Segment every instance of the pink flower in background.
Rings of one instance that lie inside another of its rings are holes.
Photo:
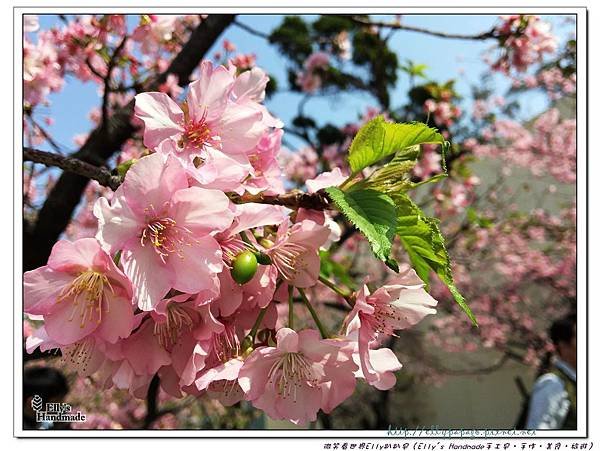
[[[249,69],[253,68],[256,64],[256,55],[252,53],[253,54],[239,54],[230,59],[229,63],[241,70]]]
[[[432,99],[427,99],[424,103],[423,108],[425,113],[434,113],[437,107],[437,103]]]
[[[128,336],[131,331],[133,323],[132,289],[129,281],[93,238],[86,238],[74,242],[60,241],[54,245],[47,265],[24,274],[24,312],[34,315],[43,315],[46,333],[50,339],[61,345],[71,344],[89,335],[94,334],[111,343]]]
[[[234,43],[227,39],[224,39],[222,45],[224,50],[228,52],[234,52],[236,49],[236,47]]]
[[[299,72],[296,78],[296,82],[304,92],[313,93],[321,87],[322,83],[322,78],[316,71],[329,67],[330,62],[330,58],[328,54],[323,52],[317,52],[310,55],[304,63],[304,71]]]
[[[218,273],[223,269],[222,254],[219,244],[211,234],[225,229],[231,225],[233,215],[228,198],[223,192],[195,187],[189,187],[186,174],[178,160],[171,156],[166,157],[158,153],[140,159],[128,172],[123,183],[117,190],[110,205],[105,198],[99,199],[94,208],[94,213],[99,221],[97,239],[111,252],[122,251],[121,260],[125,273],[133,283],[135,300],[142,310],[151,310],[172,288],[188,294],[203,291],[218,291]]]
[[[503,22],[494,30],[501,36],[501,45],[506,51],[497,61],[492,64],[492,69],[508,74],[513,67],[519,72],[525,72],[531,65],[542,61],[545,54],[550,54],[555,52],[557,48],[557,42],[550,30],[550,24],[541,20],[539,16],[525,15],[499,16]]]
[[[303,92],[310,93],[315,93],[322,85],[322,80],[320,76],[315,74],[311,72],[300,72],[296,79],[296,84],[299,85]]]
[[[417,165],[413,169],[413,174],[418,177],[425,178],[435,173],[439,173],[441,170],[441,157],[434,147],[424,144],[426,145],[422,145],[422,154],[418,161]]]
[[[295,151],[284,148],[281,153],[280,156],[286,177],[291,180],[300,184],[304,183],[308,179],[314,179],[317,175],[317,165],[319,158],[315,150],[311,147],[304,147]]]
[[[142,17],[140,25],[136,27],[132,34],[132,40],[140,43],[142,52],[151,54],[158,51],[162,43],[169,41],[173,38],[174,27],[179,17],[172,15],[146,15]]]
[[[177,98],[183,92],[183,88],[180,87],[178,83],[178,77],[173,74],[169,74],[165,82],[159,87],[159,91],[166,93],[173,98]]]
[[[64,82],[64,68],[59,61],[59,55],[56,48],[52,34],[46,31],[42,32],[37,33],[37,42],[34,44],[24,37],[23,42],[23,69],[24,99],[27,105],[31,107],[41,104],[48,104],[47,97],[51,92],[57,92],[62,89]]]
[[[312,71],[319,68],[323,68],[329,66],[330,62],[330,57],[328,53],[322,52],[315,52],[308,57],[304,63],[304,66],[307,70]]]
[[[28,32],[35,32],[39,30],[39,19],[37,15],[24,15],[23,18],[23,31],[27,33]]]
[[[352,393],[355,383],[354,372],[357,368],[350,357],[341,348],[319,338],[318,332],[314,330],[305,330],[296,332],[288,328],[282,328],[276,334],[277,347],[258,347],[246,359],[239,373],[238,383],[244,392],[246,399],[251,401],[255,407],[262,409],[273,419],[287,419],[296,424],[303,425],[310,421],[315,421],[317,413],[320,408],[328,412],[340,403]],[[330,391],[333,386],[335,392]]]

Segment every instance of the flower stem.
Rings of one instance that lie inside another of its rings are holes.
[[[288,285],[288,327],[291,329],[295,328],[294,327],[294,318],[293,299],[293,294],[294,288],[292,285]]]
[[[342,190],[356,177],[357,173],[352,172],[348,177],[342,184],[337,187],[341,190]]]
[[[255,249],[255,247],[253,243],[248,236],[246,231],[240,231],[239,233],[242,240],[252,248],[250,249]]]
[[[264,307],[266,308],[261,309],[255,322],[249,334],[248,335],[252,340],[252,344],[253,344],[257,333],[261,323],[266,313],[268,307]]]
[[[351,293],[348,293],[336,286],[335,283],[327,279],[321,275],[319,275],[319,281],[328,287],[332,290],[337,294],[343,298],[348,302],[349,302],[349,298],[351,297]]]
[[[297,288],[303,302],[309,311],[315,323],[321,334],[322,338],[327,339],[329,335],[320,320],[314,308],[308,299],[303,289],[301,288]]]

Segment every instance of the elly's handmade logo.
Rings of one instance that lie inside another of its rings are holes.
[[[31,407],[36,413],[36,422],[86,422],[86,415],[81,412],[82,411],[72,412],[71,404],[65,403],[44,403],[42,399],[39,395],[35,395],[31,401]]]

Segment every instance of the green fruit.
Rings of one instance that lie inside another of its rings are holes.
[[[252,251],[244,251],[236,256],[233,262],[231,273],[233,279],[240,285],[244,284],[250,281],[256,273],[258,264],[256,257]]]

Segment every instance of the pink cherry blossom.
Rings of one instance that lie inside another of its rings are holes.
[[[39,30],[39,19],[37,15],[24,15],[23,18],[23,31],[26,32],[35,32]]]
[[[270,257],[273,265],[282,277],[292,285],[302,288],[313,286],[317,281],[320,268],[319,248],[326,242],[330,234],[330,229],[318,224],[311,220],[306,220],[293,224],[287,219],[280,224],[277,233],[276,240],[272,247],[265,248],[264,252]]]
[[[265,82],[263,77],[243,77],[259,85],[251,85],[237,81],[233,74],[223,66],[213,68],[212,63],[206,61],[201,64],[199,79],[190,84],[186,102],[182,108],[164,93],[143,93],[136,96],[135,115],[144,122],[144,144],[151,148],[158,148],[161,152],[174,155],[181,160],[187,171],[202,183],[213,181],[215,177],[212,161],[220,152],[239,161],[229,163],[250,166],[246,154],[254,148],[267,128],[267,123],[263,119],[263,108],[257,105],[257,99],[263,95]],[[257,92],[252,91],[256,87]]]
[[[370,294],[366,284],[356,293],[354,307],[345,320],[347,336],[354,337],[357,341],[362,373],[367,381],[371,382],[377,377],[370,360],[372,345],[377,342],[382,336],[393,335],[395,330],[408,328],[418,323],[426,316],[436,312],[437,301],[425,291],[424,284],[412,268],[403,264],[399,273],[372,294]]]
[[[550,54],[556,51],[557,47],[556,38],[551,34],[549,22],[543,22],[539,16],[511,15],[513,16],[501,16],[502,23],[496,27],[496,31],[500,36],[501,45],[506,51],[499,59],[492,64],[493,69],[507,74],[513,68],[520,72],[525,72],[530,65],[542,61],[544,54]]]
[[[206,290],[218,293],[218,274],[223,268],[222,253],[218,243],[211,234],[225,229],[231,225],[233,217],[228,198],[223,192],[189,186],[185,171],[177,159],[157,153],[141,159],[130,168],[123,183],[117,190],[110,204],[105,198],[99,199],[93,210],[99,222],[97,238],[109,252],[122,251],[121,259],[125,273],[132,281],[134,288],[134,298],[142,310],[152,310],[171,288],[188,294]]]
[[[288,328],[282,328],[276,334],[277,347],[259,347],[248,356],[239,372],[238,382],[247,399],[274,419],[287,419],[296,424],[303,425],[310,421],[315,421],[319,409],[329,412],[351,394],[354,388],[355,380],[353,373],[357,368],[350,357],[341,348],[319,338],[319,333],[313,329],[296,332]]]
[[[24,274],[24,312],[35,315],[43,315],[46,333],[50,339],[61,345],[69,345],[93,334],[114,344],[118,339],[127,337],[131,331],[133,322],[132,290],[130,282],[93,238],[85,238],[74,242],[60,241],[54,245],[47,265]]]

